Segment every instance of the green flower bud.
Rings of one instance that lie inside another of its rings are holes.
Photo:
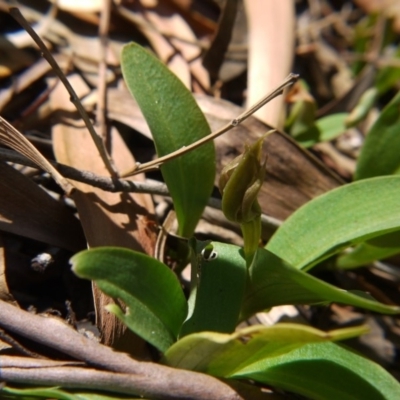
[[[257,200],[257,197],[265,177],[266,169],[265,171],[266,160],[261,165],[261,151],[263,142],[266,135],[265,135],[250,147],[246,146],[245,152],[226,165],[222,170],[219,182],[219,189],[222,195],[222,209],[226,218],[231,221],[240,223],[249,222],[261,214],[261,210]]]
[[[227,219],[240,224],[244,241],[244,252],[248,266],[249,266],[258,247],[261,235],[261,209],[257,199],[258,194],[263,184],[266,172],[266,159],[261,164],[261,153],[263,141],[268,134],[274,131],[270,131],[262,137],[250,147],[246,146],[245,152],[241,155],[230,162],[222,170],[219,182],[219,188],[222,195],[222,209]]]

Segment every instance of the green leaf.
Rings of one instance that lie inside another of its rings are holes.
[[[138,397],[136,396],[132,397],[132,395],[112,394],[107,395],[95,393],[85,393],[77,392],[76,395],[78,396],[79,400],[147,400],[143,397]]]
[[[386,305],[378,302],[370,296],[363,292],[355,291],[347,291],[340,289],[289,265],[272,253],[264,249],[260,249],[256,254],[255,258],[249,270],[249,275],[242,310],[242,319],[248,318],[255,313],[278,305],[293,304],[318,304],[330,302],[335,302],[347,304],[367,309],[378,312],[391,314],[400,313],[400,307]]]
[[[187,312],[187,303],[178,280],[174,273],[166,266],[155,259],[143,254],[125,248],[109,247],[100,247],[81,252],[72,257],[73,270],[79,277],[94,280],[102,291],[113,298],[121,299],[126,305],[127,309],[125,313],[116,304],[108,306],[108,310],[116,314],[130,329],[153,345],[161,351],[165,351],[176,339]]]
[[[385,93],[396,86],[400,79],[400,68],[397,66],[387,66],[382,68],[379,68],[377,72],[376,81],[375,85],[380,94]],[[398,45],[395,50],[392,54],[393,59],[400,59],[400,48]],[[393,45],[391,43],[391,48]]]
[[[210,133],[210,129],[204,116],[191,94],[177,77],[164,65],[146,50],[133,42],[123,47],[121,63],[123,75],[129,90],[138,103],[148,124],[153,136],[158,156],[161,157],[190,144],[204,137]],[[165,181],[172,196],[179,225],[179,235],[187,237],[191,236],[213,189],[215,174],[215,151],[213,143],[208,143],[185,155],[163,164],[161,170]]]
[[[353,268],[366,265],[374,261],[384,259],[400,253],[400,231],[395,231],[388,234],[376,237],[357,246],[349,252],[338,257],[336,261],[336,266],[343,269]]]
[[[5,396],[5,398],[26,400],[31,399],[43,398],[47,399],[72,400],[135,400],[139,398],[130,396],[118,394],[114,395],[111,394],[107,395],[96,393],[90,393],[78,392],[70,393],[58,388],[34,388],[20,389],[8,387],[0,388],[0,397]],[[60,377],[60,384],[62,380]]]
[[[198,272],[197,283],[197,287],[194,288],[195,292],[195,297],[189,301],[194,301],[194,306],[192,311],[183,326],[180,335],[181,337],[194,332],[206,331],[225,332],[233,332],[238,322],[243,297],[245,288],[247,268],[243,253],[239,247],[222,243],[213,242],[201,247],[201,252],[196,255],[193,268]]]
[[[329,141],[335,138],[344,133],[347,129],[345,125],[346,118],[348,117],[348,113],[337,113],[320,118],[316,120],[314,125],[311,128],[295,138],[302,146],[306,147],[310,147],[315,144],[321,142]]]
[[[320,133],[320,141],[329,141],[337,137],[346,131],[345,121],[349,113],[337,113],[335,114],[329,115],[318,119],[316,122],[316,125]]]
[[[230,335],[213,332],[205,332],[195,333],[184,337],[170,347],[164,355],[163,362],[173,367],[199,371],[219,376],[227,376],[233,374],[236,370],[241,368],[243,362],[246,366],[252,358],[261,358],[266,355],[280,354],[284,351],[304,345],[305,343],[346,339],[366,333],[368,329],[364,326],[347,328],[326,332],[304,325],[288,323],[280,323],[270,327],[259,325],[243,328]]]
[[[345,121],[346,127],[351,127],[355,126],[365,119],[377,100],[379,92],[374,86],[365,91],[359,100],[357,104],[353,109],[349,115],[347,116]]]
[[[259,359],[255,358],[247,366],[224,378],[252,379],[259,382],[303,395],[310,399],[329,400],[353,400],[357,399],[394,400],[400,398],[400,383],[379,365],[334,343],[311,343],[300,347],[291,349],[285,353]]]
[[[305,88],[300,88],[299,100],[294,103],[291,110],[290,114],[286,122],[285,126],[285,130],[289,131],[290,133],[296,140],[304,134],[314,127],[316,116],[316,111],[317,107],[315,101]]]
[[[400,385],[391,375],[378,365],[330,341],[343,339],[364,333],[364,327],[350,328],[327,332],[322,332],[309,327],[293,324],[278,324],[271,327],[253,326],[228,335],[204,332],[187,336],[176,343],[165,353],[163,361],[170,366],[204,372],[218,377],[236,379],[251,379],[264,384],[303,395],[308,398],[325,400],[348,399],[398,399],[400,392]]]
[[[323,142],[327,142],[338,137],[347,130],[345,123],[348,113],[340,113],[336,114],[328,115],[325,117],[323,117],[316,120],[315,123],[302,133],[295,137],[296,141],[304,147],[310,147],[317,143]]]
[[[21,389],[5,387],[0,389],[0,396],[2,399],[2,395],[9,395],[14,396],[12,398],[21,398],[26,400],[30,398],[51,398],[63,400],[82,400],[78,396],[64,391],[57,388],[43,388]]]
[[[399,133],[400,127],[400,115],[399,111],[400,103],[400,93],[398,93],[386,107],[382,111],[379,117],[373,125],[367,135],[359,157],[357,162],[357,166],[354,179],[358,180],[376,176],[389,175],[399,173],[400,165],[399,148],[400,150],[400,137]]]
[[[389,176],[368,179],[342,186],[316,198],[301,207],[286,220],[276,232],[266,246],[267,249],[296,268],[307,270],[317,263],[353,244],[357,243],[400,229],[400,215],[398,211],[400,206],[400,176]]]

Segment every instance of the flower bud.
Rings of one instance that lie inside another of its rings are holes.
[[[227,219],[231,221],[240,223],[249,222],[261,214],[261,210],[257,200],[257,196],[264,180],[266,159],[261,165],[261,151],[263,142],[266,134],[250,147],[246,146],[245,152],[226,165],[222,170],[219,182],[219,189],[222,195],[222,209]]]
[[[222,195],[222,209],[227,219],[239,223],[242,231],[244,243],[244,251],[247,265],[250,266],[257,248],[258,248],[261,235],[261,209],[257,199],[258,194],[263,184],[266,172],[265,168],[266,160],[261,164],[261,153],[263,141],[267,135],[274,131],[270,131],[262,137],[250,147],[246,146],[245,152],[240,156],[233,160],[223,168],[219,182],[219,188]]]

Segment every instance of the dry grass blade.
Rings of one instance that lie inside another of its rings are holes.
[[[8,122],[0,116],[0,143],[9,147],[28,158],[43,170],[48,172],[64,191],[68,195],[73,191],[73,187],[40,153],[29,141],[29,140]]]

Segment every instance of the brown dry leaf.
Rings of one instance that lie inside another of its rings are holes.
[[[6,41],[6,39],[0,37],[1,49],[0,74],[0,78],[4,78],[9,76],[18,71],[33,64],[34,60],[34,56],[25,50],[14,47],[11,43]]]
[[[15,75],[11,84],[7,87],[5,87],[0,90],[0,112],[4,107],[15,95],[20,93],[39,79],[51,69],[50,65],[44,59],[40,59],[33,64],[25,71],[19,75]],[[58,58],[57,62],[60,63],[60,58],[56,57]]]
[[[58,8],[65,11],[76,12],[97,12],[101,11],[103,4],[103,0],[60,0],[54,1],[56,0],[50,0],[52,3],[56,4]]]
[[[0,236],[0,299],[4,301],[12,303],[17,306],[18,306],[9,290],[6,278],[6,266],[5,249],[3,241],[1,235]],[[1,340],[0,342],[0,351],[1,349]]]
[[[250,106],[275,88],[290,72],[292,65],[294,50],[295,28],[294,0],[279,1],[245,0],[245,4],[248,18],[249,40],[248,94],[247,105]],[[283,98],[279,97],[263,108],[255,114],[262,121],[275,127],[279,126],[282,120]]]
[[[61,203],[54,199],[30,179],[26,177],[12,167],[5,163],[0,163],[0,204],[0,229],[9,232],[73,251],[75,252],[85,248],[85,239],[80,225],[78,221],[68,209]]]
[[[150,19],[157,19],[161,18],[154,12],[146,9],[135,3],[134,8],[130,9],[120,7],[121,15],[125,16],[128,19],[132,19],[133,22],[138,22],[137,27],[148,40],[151,44],[152,48],[158,56],[161,61],[168,65],[169,69],[178,76],[187,88],[191,89],[191,79],[189,66],[185,59],[182,56],[160,32],[159,30],[154,28],[154,25],[150,23]]]
[[[169,0],[177,6],[183,9],[188,10],[189,10],[191,6],[193,1],[191,0]]]
[[[120,122],[137,130],[152,141],[152,135],[149,128],[137,103],[124,85],[118,88],[110,88],[107,93],[108,97],[108,115],[110,119]],[[91,102],[91,106],[95,104],[95,98],[86,98],[83,103],[85,106]]]
[[[197,38],[192,29],[184,18],[165,3],[160,2],[155,9],[148,10],[144,11],[145,17],[165,35],[168,37],[170,42],[173,46],[187,62],[193,75],[204,88],[208,89],[210,86],[209,75],[203,66],[200,59],[201,49],[196,43]]]
[[[74,198],[89,246],[121,246],[151,254],[154,250],[156,235],[152,229],[154,218],[154,209],[151,196],[146,194],[128,193],[112,193],[103,191],[82,183],[76,183],[77,189]],[[50,95],[53,108],[57,110],[58,122],[53,128],[53,142],[56,158],[60,162],[79,169],[89,170],[101,176],[108,176],[107,171],[100,158],[89,134],[77,115],[69,113],[67,120],[62,111],[63,106],[68,100],[68,96],[63,88],[59,87]],[[133,335],[115,316],[104,311],[104,306],[112,301],[96,288],[94,295],[96,304],[98,325],[105,343],[118,347],[118,340],[129,335]],[[123,171],[131,168],[135,165],[135,161],[117,131],[112,131],[112,156],[118,170]],[[128,345],[129,351],[133,351],[131,347],[139,344],[133,341]]]

